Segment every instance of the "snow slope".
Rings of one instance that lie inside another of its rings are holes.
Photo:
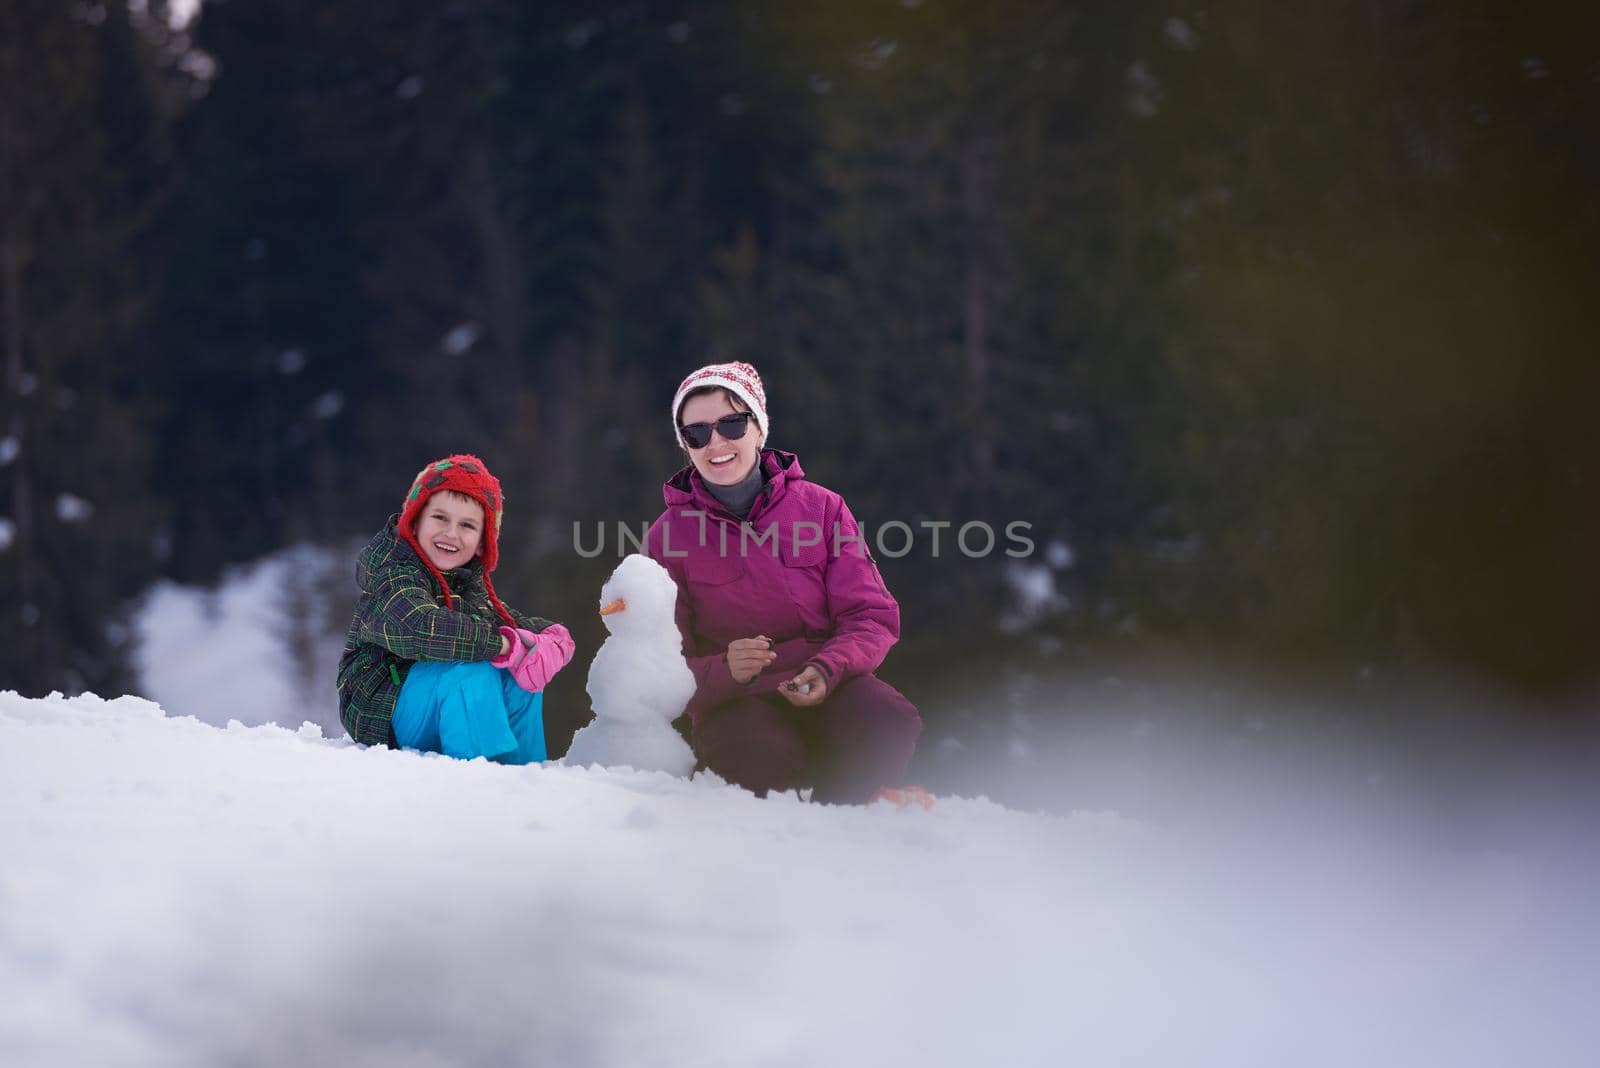
[[[823,1065],[1582,1065],[1600,1039],[1588,1002],[1600,969],[1592,884],[1566,851],[1428,850],[1331,826],[1206,838],[1102,815],[1029,816],[980,800],[941,798],[934,811],[831,807],[750,795],[712,780],[545,765],[520,769],[359,747],[306,728],[210,726],[134,698],[0,696],[0,1060],[6,1065]]]

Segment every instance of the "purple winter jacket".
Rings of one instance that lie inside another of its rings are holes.
[[[647,532],[644,551],[668,570],[678,586],[677,620],[697,688],[687,710],[694,719],[705,709],[743,695],[770,693],[809,663],[815,665],[833,690],[845,679],[875,671],[899,636],[899,606],[886,588],[852,514],[839,494],[807,480],[794,454],[765,448],[760,458],[767,481],[743,524],[713,497],[692,465],[681,470],[664,485],[666,509]],[[759,635],[773,639],[777,660],[752,682],[742,685],[733,680],[724,656],[731,640]]]

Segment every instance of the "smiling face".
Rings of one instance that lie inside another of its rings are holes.
[[[416,526],[417,540],[428,560],[441,572],[449,571],[468,562],[478,554],[484,528],[484,510],[477,501],[453,491],[442,490],[429,497]]]
[[[748,422],[745,434],[736,440],[729,441],[714,429],[709,444],[702,448],[687,450],[692,463],[703,479],[710,483],[724,486],[735,485],[747,477],[757,464],[765,438],[754,419]],[[698,423],[715,424],[720,417],[747,409],[725,390],[716,390],[689,396],[679,414],[679,425]]]

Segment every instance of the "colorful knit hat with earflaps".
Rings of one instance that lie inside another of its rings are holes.
[[[454,606],[451,591],[443,576],[428,558],[417,539],[416,526],[430,497],[441,490],[454,491],[475,501],[484,509],[484,527],[480,541],[479,554],[482,558],[484,586],[490,600],[500,616],[511,626],[516,627],[516,622],[500,600],[490,580],[490,574],[498,564],[498,538],[503,516],[503,497],[499,481],[490,473],[482,460],[470,454],[457,454],[429,464],[418,473],[411,487],[398,523],[398,532],[438,581],[447,608]]]

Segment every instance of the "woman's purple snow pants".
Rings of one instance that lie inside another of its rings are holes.
[[[865,803],[880,786],[901,786],[923,725],[915,706],[894,688],[870,674],[845,680],[817,706],[795,707],[776,694],[743,696],[701,712],[692,727],[692,746],[701,764],[728,780],[761,795],[811,785],[816,802]]]

